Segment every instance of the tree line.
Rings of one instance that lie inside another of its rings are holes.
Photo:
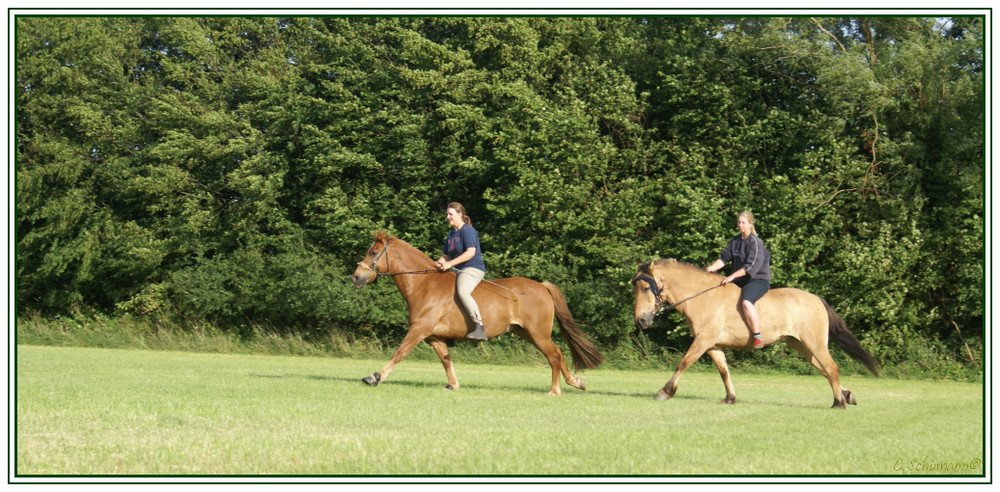
[[[963,359],[966,343],[981,348],[984,326],[984,17],[493,17],[21,16],[15,18],[16,298],[18,315],[58,316],[84,312],[208,321],[228,331],[259,323],[281,330],[349,330],[364,335],[398,337],[406,330],[406,308],[388,281],[359,292],[346,280],[379,229],[388,231],[436,258],[447,230],[443,210],[450,200],[464,203],[480,233],[489,277],[525,276],[560,284],[573,311],[600,344],[619,345],[633,332],[631,279],[638,263],[665,256],[707,266],[735,231],[735,214],[749,208],[772,255],[773,286],[799,287],[825,297],[879,359],[891,363],[930,349]],[[684,348],[683,318],[672,314],[649,335],[659,343]]]

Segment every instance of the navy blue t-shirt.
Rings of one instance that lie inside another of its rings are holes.
[[[475,254],[473,258],[461,264],[455,265],[457,269],[473,268],[481,270],[485,272],[486,268],[481,254],[482,250],[477,231],[469,224],[464,224],[460,229],[449,231],[443,251],[443,254],[452,259],[456,258],[470,248],[475,248]]]

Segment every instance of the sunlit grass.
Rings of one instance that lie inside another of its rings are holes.
[[[919,471],[900,469],[899,464],[925,459],[933,463],[968,463],[983,457],[983,393],[981,384],[894,380],[852,376],[843,383],[857,394],[860,406],[831,411],[832,393],[823,377],[734,373],[738,404],[716,405],[724,393],[717,374],[702,370],[684,374],[677,397],[662,403],[651,397],[669,376],[668,371],[627,371],[600,369],[583,373],[589,391],[582,392],[564,384],[562,397],[548,397],[548,366],[458,365],[459,391],[444,391],[445,378],[440,363],[407,359],[377,388],[366,387],[359,379],[384,365],[384,360],[18,346],[16,356],[16,473],[20,475],[379,475],[656,475],[919,475]],[[981,465],[965,473],[982,475]]]

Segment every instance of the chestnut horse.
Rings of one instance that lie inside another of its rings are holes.
[[[634,321],[639,328],[646,329],[660,310],[674,307],[687,318],[694,339],[669,381],[655,394],[657,401],[671,398],[677,390],[677,383],[682,373],[707,351],[722,376],[727,396],[718,403],[733,404],[736,399],[723,348],[748,349],[752,348],[752,336],[738,311],[740,288],[732,284],[720,287],[721,276],[670,258],[642,264],[633,278],[635,301]],[[846,408],[846,404],[856,405],[856,400],[850,391],[840,385],[838,367],[827,350],[830,337],[850,356],[864,365],[877,377],[878,364],[847,328],[844,322],[821,297],[795,288],[776,288],[768,291],[755,305],[760,314],[762,339],[766,345],[782,341],[803,356],[826,377],[833,390],[834,397],[833,408]],[[665,302],[671,305],[660,308]]]
[[[407,304],[409,311],[409,330],[391,359],[381,370],[362,380],[373,387],[386,378],[394,367],[422,340],[432,346],[443,364],[448,380],[445,390],[459,387],[448,352],[447,340],[464,338],[473,327],[471,318],[459,307],[455,292],[455,272],[437,272],[432,259],[404,241],[381,232],[376,232],[374,242],[351,276],[356,288],[362,288],[380,276],[388,276],[392,278]],[[596,368],[604,358],[577,327],[560,290],[554,284],[517,277],[479,283],[473,294],[483,317],[487,337],[492,338],[511,331],[530,342],[544,354],[552,369],[551,395],[561,395],[560,372],[570,386],[585,390],[584,381],[570,373],[561,351],[552,341],[553,315],[558,320],[562,334],[570,349],[575,370]]]

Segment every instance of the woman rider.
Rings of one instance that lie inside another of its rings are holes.
[[[455,267],[459,270],[456,279],[456,294],[462,306],[475,323],[475,329],[466,335],[466,339],[481,341],[489,340],[484,330],[482,317],[476,302],[471,295],[476,286],[482,281],[485,275],[485,264],[482,257],[478,234],[471,224],[471,220],[466,214],[464,207],[459,202],[452,202],[447,205],[446,219],[453,229],[447,236],[442,255],[435,263],[436,268],[443,272]]]
[[[769,289],[771,277],[770,268],[770,255],[756,233],[754,215],[745,209],[737,216],[737,227],[740,233],[729,241],[720,254],[720,258],[705,269],[709,272],[714,272],[724,267],[726,263],[732,262],[730,274],[722,280],[721,285],[733,283],[741,288],[739,308],[742,312],[742,317],[753,335],[753,349],[759,349],[764,346],[760,334],[759,316],[754,305]]]

